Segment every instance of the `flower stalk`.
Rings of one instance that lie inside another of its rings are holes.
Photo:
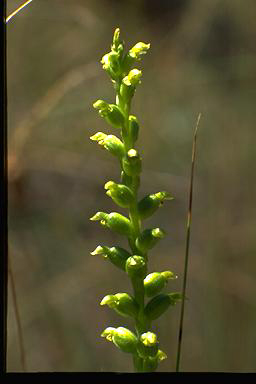
[[[170,194],[164,191],[150,194],[139,200],[138,193],[142,168],[142,161],[139,151],[135,147],[139,132],[139,123],[137,117],[131,114],[131,103],[137,87],[141,83],[142,71],[134,66],[149,50],[150,44],[139,42],[126,53],[124,51],[124,43],[120,38],[120,31],[118,27],[114,33],[110,52],[104,55],[101,61],[103,68],[111,78],[116,94],[115,103],[108,103],[102,100],[98,100],[92,105],[106,122],[119,131],[119,137],[99,132],[92,136],[91,140],[98,142],[106,150],[119,159],[121,170],[120,182],[108,181],[104,186],[107,195],[119,206],[128,210],[126,217],[116,212],[107,213],[99,211],[91,217],[91,221],[99,221],[101,225],[127,237],[130,250],[128,251],[118,246],[112,247],[100,245],[90,254],[95,255],[101,255],[126,273],[131,281],[134,295],[123,293],[109,294],[103,298],[100,304],[108,306],[122,316],[129,317],[135,322],[135,333],[121,326],[117,328],[107,327],[103,332],[101,336],[112,342],[123,351],[133,355],[134,368],[138,372],[152,372],[156,370],[159,362],[167,357],[165,353],[159,349],[159,342],[156,334],[152,332],[152,322],[158,318],[170,307],[175,305],[181,298],[181,293],[161,293],[170,279],[177,278],[172,271],[152,272],[148,275],[148,253],[165,235],[165,231],[159,228],[142,228],[144,220],[152,215],[167,200],[172,200]]]

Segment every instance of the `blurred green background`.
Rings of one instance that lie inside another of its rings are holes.
[[[181,290],[184,260],[186,218],[193,132],[198,113],[202,112],[198,141],[189,269],[181,367],[181,371],[213,371],[256,372],[256,257],[255,171],[256,167],[256,44],[256,1],[222,0],[35,0],[7,24],[8,98],[9,233],[10,256],[20,312],[28,371],[118,371],[133,372],[132,359],[99,336],[106,326],[129,326],[134,324],[98,303],[107,293],[131,292],[129,278],[101,257],[91,257],[90,252],[99,244],[126,246],[126,240],[88,220],[98,210],[110,212],[117,206],[105,195],[103,185],[107,180],[119,180],[119,166],[115,159],[88,139],[97,131],[112,132],[92,108],[92,102],[99,98],[114,101],[114,91],[107,75],[101,68],[100,59],[109,49],[114,29],[120,27],[122,37],[129,48],[139,41],[151,42],[151,50],[142,60],[143,78],[135,96],[132,111],[139,118],[141,129],[138,145],[144,158],[140,195],[167,190],[176,198],[144,223],[147,227],[160,225],[169,235],[155,247],[150,256],[150,272],[172,269],[180,278],[168,284],[171,290]],[[162,317],[153,326],[169,359],[159,364],[159,371],[174,371],[175,364],[180,306],[176,306]],[[8,325],[8,371],[21,371],[21,365],[12,294],[9,286]],[[21,1],[7,0],[8,14],[20,5]]]

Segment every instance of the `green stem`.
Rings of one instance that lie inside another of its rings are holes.
[[[138,203],[137,198],[140,181],[140,177],[135,175],[132,179],[131,185],[129,185],[134,195],[134,201],[131,205],[129,209],[129,215],[131,223],[132,229],[132,235],[129,239],[129,243],[133,254],[141,255],[141,252],[138,252],[135,242],[137,237],[141,234],[141,221],[138,212]],[[150,325],[144,314],[144,297],[145,295],[143,278],[133,278],[132,282],[134,293],[134,297],[139,306],[139,310],[135,325],[136,330],[138,339],[144,332],[149,331]],[[133,140],[130,136],[129,127],[130,101],[128,102],[122,99],[120,92],[120,87],[121,83],[117,81],[116,86],[116,90],[117,94],[116,101],[122,112],[124,114],[125,120],[124,126],[122,130],[122,137],[124,144],[126,153],[133,148],[134,144]],[[140,372],[144,372],[143,363],[143,359],[137,354],[133,356],[134,367],[136,371]],[[147,255],[143,255],[144,258],[147,259]]]

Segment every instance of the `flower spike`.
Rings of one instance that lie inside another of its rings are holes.
[[[134,321],[135,328],[134,332],[124,327],[107,327],[100,335],[124,352],[133,356],[134,369],[139,372],[152,372],[156,370],[159,363],[168,356],[159,348],[160,344],[156,335],[151,328],[151,323],[164,313],[168,308],[175,305],[180,299],[180,293],[162,293],[169,280],[175,279],[176,275],[172,271],[154,272],[147,275],[148,267],[148,253],[165,235],[165,231],[159,228],[142,228],[142,221],[155,213],[165,200],[173,199],[168,192],[159,192],[148,195],[138,201],[138,192],[142,167],[142,159],[139,151],[135,146],[138,139],[140,126],[137,117],[131,113],[131,105],[132,99],[142,78],[142,70],[135,67],[136,63],[141,61],[142,57],[149,51],[150,44],[139,42],[125,53],[124,44],[120,37],[120,28],[115,28],[110,52],[104,54],[101,60],[102,67],[107,72],[111,79],[116,93],[115,98],[115,103],[109,103],[100,99],[94,102],[93,106],[104,120],[113,127],[119,130],[120,138],[112,134],[98,132],[89,138],[96,142],[117,158],[121,169],[121,175],[119,183],[112,180],[105,183],[104,187],[106,194],[118,206],[128,211],[127,215],[116,212],[107,213],[99,211],[90,218],[91,221],[99,221],[102,226],[126,237],[130,248],[130,251],[118,246],[99,245],[90,254],[94,256],[99,255],[108,260],[116,267],[122,270],[126,276],[130,279],[133,290],[133,295],[124,292],[105,295],[99,305],[108,307],[123,317],[128,317]],[[151,298],[145,305],[145,297]]]

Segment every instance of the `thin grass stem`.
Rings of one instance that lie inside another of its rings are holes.
[[[193,189],[194,170],[196,150],[197,131],[201,117],[201,113],[199,113],[194,133],[192,149],[191,173],[190,176],[189,200],[188,207],[186,237],[185,259],[184,268],[183,282],[182,291],[182,298],[181,309],[180,320],[178,340],[177,356],[176,365],[176,372],[179,372],[181,353],[182,340],[183,330],[183,326],[184,314],[185,304],[186,286],[187,282],[188,260],[189,256],[190,234],[191,225],[192,211]]]
[[[17,14],[23,9],[30,4],[33,0],[28,0],[19,7],[6,18],[6,24]]]
[[[17,296],[16,292],[15,281],[11,264],[10,256],[9,254],[8,267],[10,279],[10,282],[13,300],[15,316],[17,327],[18,336],[20,353],[22,369],[25,372],[27,372],[26,358],[25,354],[24,341],[21,323],[18,304]]]

